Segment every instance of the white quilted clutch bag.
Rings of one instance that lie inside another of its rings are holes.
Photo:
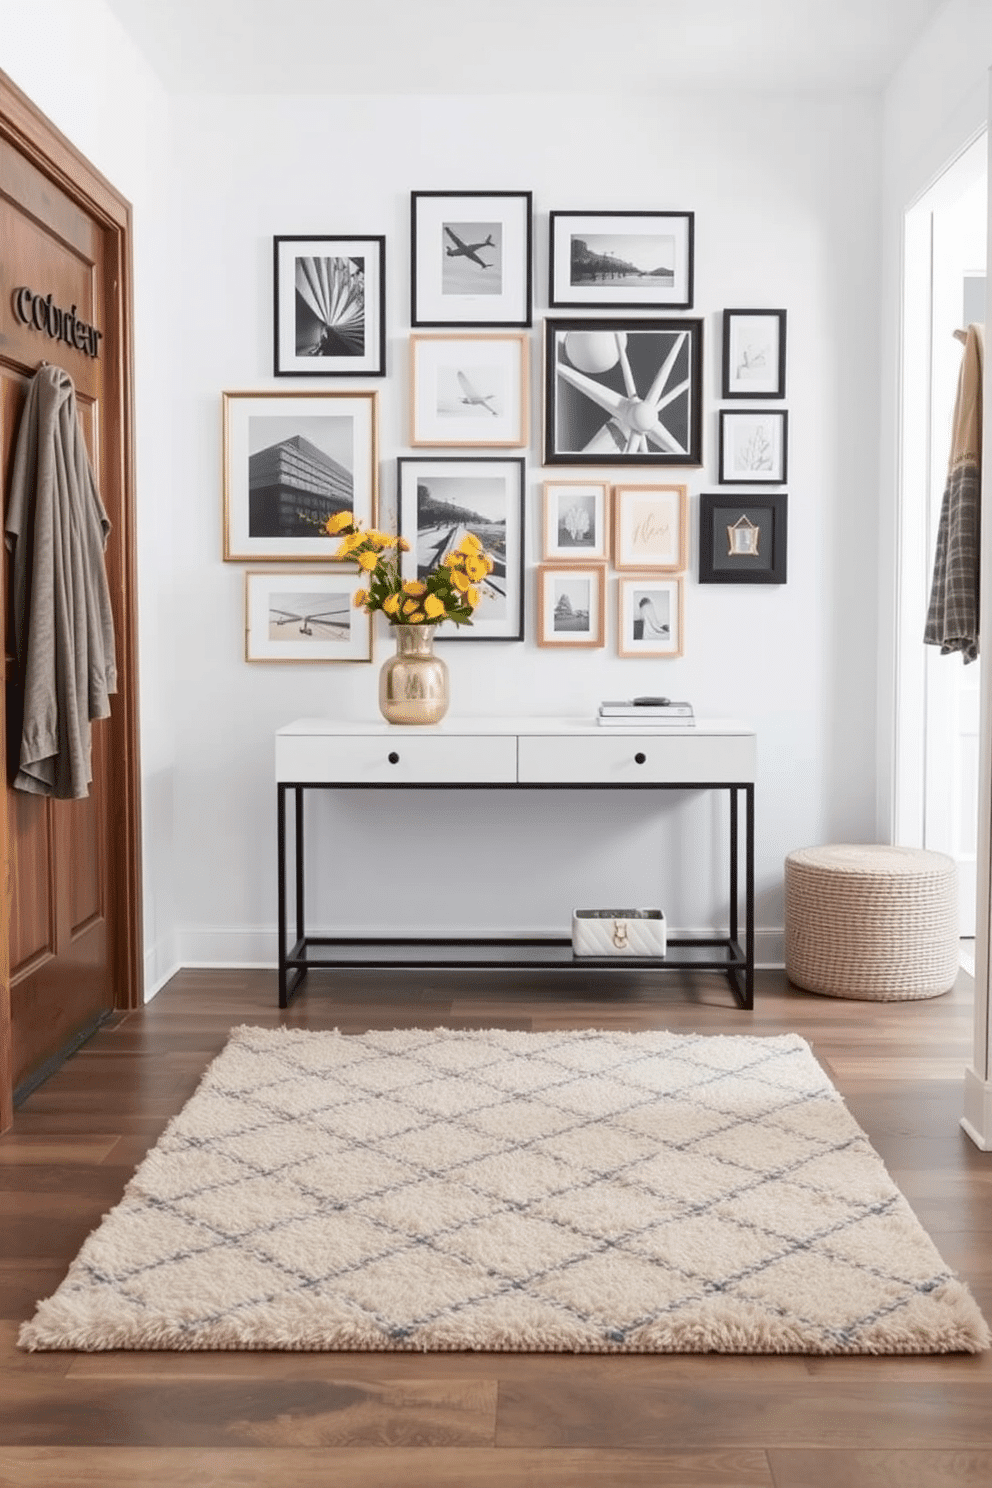
[[[658,909],[608,909],[604,910],[575,910],[572,919],[572,943],[574,956],[609,957],[663,957],[666,953],[666,925],[664,913]]]

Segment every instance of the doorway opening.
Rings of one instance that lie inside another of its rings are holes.
[[[977,135],[906,214],[904,241],[897,720],[896,743],[895,841],[945,852],[957,863],[963,964],[973,957],[976,904],[980,661],[965,665],[959,655],[942,656],[938,647],[923,645],[922,636],[931,583],[934,548],[946,479],[962,346],[954,333],[985,319],[988,173],[986,131]]]

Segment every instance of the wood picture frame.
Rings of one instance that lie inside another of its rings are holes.
[[[661,578],[655,573],[618,580],[618,654],[623,657],[676,658],[682,656],[684,649],[684,599],[682,578]]]
[[[542,647],[599,648],[605,647],[605,596],[606,566],[596,564],[580,565],[540,564],[537,568],[537,644]]]
[[[351,565],[349,571],[294,572],[271,570],[245,573],[245,661],[292,663],[372,662],[372,617],[354,604],[354,596],[363,583],[363,575]]]
[[[660,485],[615,485],[612,496],[614,529],[613,564],[618,571],[680,572],[686,569],[688,553],[688,505],[687,488],[685,484]]]
[[[528,443],[529,379],[529,343],[525,332],[477,333],[420,333],[410,337],[410,442],[412,447],[519,447]]]
[[[294,392],[223,392],[223,556],[225,561],[332,561],[337,544],[321,533],[323,523],[336,512],[348,510],[367,527],[375,525],[378,493],[377,391],[301,391]]]
[[[610,555],[610,488],[606,482],[578,480],[572,481],[548,481],[543,483],[543,554],[546,562],[574,564],[608,560]]]

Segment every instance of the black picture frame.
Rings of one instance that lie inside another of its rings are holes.
[[[465,192],[461,191],[412,191],[411,196],[411,326],[416,327],[530,327],[532,323],[533,279],[533,197],[530,191]]]
[[[786,483],[788,470],[788,411],[781,409],[748,408],[719,411],[719,429],[718,480],[720,484],[739,485],[781,485]]]
[[[702,465],[703,320],[699,318],[553,318],[544,321],[544,460],[546,465],[697,466]],[[649,417],[653,405],[654,423]]]
[[[432,568],[471,531],[497,565],[484,584],[491,592],[490,602],[484,598],[477,608],[471,626],[446,625],[439,629],[437,641],[522,641],[524,637],[524,564],[526,461],[524,457],[425,456],[397,459],[397,532],[409,542],[409,550],[401,554],[401,572],[404,579],[417,579]]]
[[[787,581],[787,492],[777,492],[737,497],[732,493],[700,493],[699,505],[699,584],[763,584],[784,585]]]
[[[736,308],[723,310],[722,361],[722,399],[784,399],[786,386],[786,333],[787,313],[785,309]]]
[[[549,212],[549,303],[552,308],[588,307],[644,311],[690,309],[693,303],[694,263],[694,212],[616,211],[595,212],[557,211]]]
[[[282,235],[273,238],[273,368],[276,377],[380,377],[386,375],[385,237],[381,235]]]

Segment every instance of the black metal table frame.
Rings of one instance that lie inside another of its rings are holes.
[[[726,974],[738,1006],[749,1011],[754,1004],[754,782],[649,782],[612,785],[602,782],[395,782],[277,782],[278,926],[278,983],[280,1008],[286,1008],[310,969],[402,968],[421,965],[495,969],[718,970]],[[356,937],[308,936],[305,927],[305,875],[304,796],[308,790],[640,790],[727,791],[729,799],[729,924],[727,936],[668,937],[665,957],[573,957],[570,937],[492,937],[438,938],[399,936]],[[295,942],[290,948],[287,928],[288,900],[287,867],[287,793],[294,794]],[[740,843],[738,801],[744,795],[744,946],[740,945]],[[673,950],[703,952],[690,957],[669,954]],[[360,951],[360,957],[343,955],[344,948]],[[509,952],[494,958],[497,947]],[[399,954],[386,955],[386,947]]]

